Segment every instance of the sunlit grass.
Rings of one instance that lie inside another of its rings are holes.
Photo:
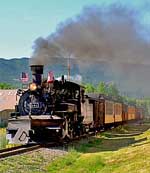
[[[88,173],[95,172],[99,170],[104,167],[103,159],[100,155],[95,153],[91,155],[92,154],[84,154],[84,155],[74,150],[74,151],[69,152],[69,154],[68,155],[64,157],[59,159],[51,164],[48,168],[48,172],[53,173],[57,173],[55,172],[62,173],[60,172],[71,173],[77,173],[84,172]]]
[[[48,172],[59,173],[59,172],[66,173],[84,172],[87,173],[129,173],[127,172],[135,173],[140,172],[144,173],[150,172],[149,161],[150,163],[150,131],[145,129],[150,128],[150,126],[140,125],[127,125],[129,126],[119,127],[111,131],[102,133],[95,138],[96,139],[92,138],[87,144],[83,144],[74,148],[74,152],[70,152],[66,157],[57,160],[50,164],[48,168]],[[70,158],[70,164],[65,164],[65,160]],[[122,132],[130,136],[122,136]],[[140,135],[133,135],[136,131]],[[120,136],[117,134],[121,134]],[[115,133],[117,136],[116,138]]]
[[[0,128],[0,149],[5,148],[8,142],[6,139],[6,129],[4,128]]]
[[[0,135],[2,135],[6,134],[6,129],[4,128],[0,128]]]

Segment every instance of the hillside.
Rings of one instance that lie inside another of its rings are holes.
[[[150,87],[149,89],[150,81],[150,65],[142,64],[133,64],[114,62],[97,61],[83,62],[79,64],[78,64],[77,60],[72,59],[71,62],[71,76],[78,75],[82,76],[82,82],[89,83],[97,84],[101,81],[103,81],[107,83],[108,84],[112,82],[115,82],[122,93],[129,96],[140,97],[146,96],[150,96]],[[4,82],[12,84],[15,86],[20,87],[21,85],[20,80],[19,82],[21,72],[28,72],[30,76],[30,81],[31,79],[31,74],[29,65],[30,63],[28,58],[12,59],[8,60],[6,59],[0,58],[0,82]],[[44,77],[47,77],[47,72],[52,70],[54,73],[55,77],[56,77],[67,74],[67,59],[61,58],[55,58],[55,60],[49,64],[46,65],[44,69]]]
[[[29,60],[28,58],[14,59],[7,60],[7,59],[0,58],[0,82],[3,82],[10,83],[16,86],[18,83],[19,85],[19,80],[21,72],[25,71],[29,71],[28,63],[29,65]]]
[[[0,58],[0,82],[4,82],[14,84],[12,85],[18,86],[20,84],[20,80],[19,82],[21,72],[28,72],[30,75],[30,80],[31,78],[31,74],[29,64],[30,64],[29,59],[30,58],[11,59],[7,60],[7,59]],[[77,74],[80,74],[82,77],[83,81],[89,82],[93,81],[92,82],[96,83],[96,82],[101,80],[105,80],[106,76],[104,74],[104,64],[99,65],[95,64],[91,65],[89,69],[88,67],[88,72],[87,69],[80,68],[82,69],[80,69],[74,60],[71,60],[71,75],[73,76]],[[46,76],[48,71],[52,70],[52,72],[53,70],[56,77],[57,77],[63,74],[67,74],[67,59],[57,58],[57,60],[55,60],[54,64],[48,65],[45,66],[44,73],[45,78]],[[97,75],[100,74],[102,75]]]

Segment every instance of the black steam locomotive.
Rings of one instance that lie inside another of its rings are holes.
[[[81,101],[83,98],[83,87],[77,84],[70,81],[66,81],[62,75],[61,81],[55,80],[51,81],[50,83],[42,79],[43,71],[43,65],[32,65],[31,67],[33,82],[29,84],[29,90],[18,90],[17,94],[20,97],[18,105],[16,105],[15,110],[11,115],[11,119],[9,119],[7,130],[7,137],[11,143],[27,143],[31,141],[36,141],[34,142],[42,141],[46,141],[62,139],[71,139],[82,134],[84,130],[82,123],[83,119],[83,116],[81,116]]]
[[[43,71],[43,65],[32,65],[31,68],[33,78],[33,82],[29,84],[29,90],[18,90],[17,94],[20,97],[18,105],[16,105],[15,112],[12,113],[10,118],[8,122],[7,133],[7,137],[10,143],[18,143],[22,144],[32,142],[39,142],[55,140],[69,140],[86,133],[89,131],[95,131],[125,123],[128,121],[141,121],[144,117],[144,112],[142,108],[139,108],[134,105],[128,105],[115,99],[97,93],[93,93],[86,95],[84,93],[84,87],[75,83],[70,81],[66,81],[63,76],[60,81],[56,80],[52,80],[51,82],[42,79]]]

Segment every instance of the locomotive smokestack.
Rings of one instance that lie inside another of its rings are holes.
[[[31,67],[30,65],[31,69],[33,81],[35,83],[38,85],[41,85],[43,72],[43,65],[31,65]]]

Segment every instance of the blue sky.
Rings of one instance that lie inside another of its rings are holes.
[[[117,2],[118,6],[121,2],[121,5],[136,9],[138,14],[137,18],[144,28],[143,34],[147,34],[147,36],[149,32],[150,18],[150,5],[147,0],[133,0],[135,1],[127,0],[85,0],[77,0],[73,1],[69,0],[25,0],[27,1],[21,0],[1,0],[0,3],[0,58],[12,58],[16,57],[17,58],[25,56],[29,57],[32,53],[32,46],[35,39],[41,36],[46,37],[55,31],[57,24],[65,20],[78,14],[82,11],[83,7],[88,5],[95,4],[106,7]]]

